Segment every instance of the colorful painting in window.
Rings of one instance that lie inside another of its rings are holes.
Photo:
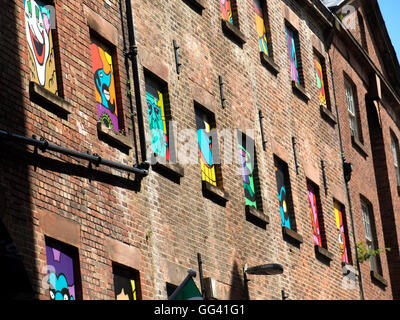
[[[229,0],[220,0],[221,17],[222,19],[227,21],[232,24],[234,24],[232,12],[231,5],[231,1]]]
[[[316,76],[317,88],[318,88],[320,104],[324,106],[327,106],[327,101],[325,92],[325,88],[323,70],[322,66],[321,61],[318,57],[314,57],[314,64]]]
[[[275,172],[277,185],[277,189],[278,197],[280,208],[281,222],[282,226],[291,229],[290,220],[288,209],[287,200],[287,194],[285,182],[285,173],[282,165],[278,163],[277,163],[275,167]]]
[[[118,300],[137,300],[137,292],[136,283],[135,279],[131,279],[119,274],[114,274],[114,281],[115,299]]]
[[[146,78],[146,96],[148,113],[150,133],[152,149],[154,153],[165,158],[169,161],[169,149],[168,142],[167,125],[165,113],[165,109],[163,95],[161,91],[159,86],[154,82]]]
[[[345,228],[344,224],[343,215],[344,210],[342,205],[336,201],[334,203],[334,209],[336,221],[337,230],[338,234],[338,240],[340,249],[341,257],[341,261],[345,263],[349,263],[348,253],[347,246],[347,241],[345,233]]]
[[[117,132],[119,132],[118,114],[115,81],[113,60],[109,50],[97,43],[93,42],[90,46],[91,50],[92,68],[93,76],[95,87],[95,93],[97,108],[98,120],[105,124],[108,128],[112,128]]]
[[[318,215],[317,198],[316,194],[315,187],[308,183],[307,187],[307,191],[309,203],[310,207],[309,208],[311,219],[313,234],[314,245],[322,246],[321,236],[319,224],[318,219]]]
[[[196,121],[198,142],[199,148],[201,169],[202,171],[202,180],[207,182],[217,187],[216,173],[215,163],[213,163],[212,144],[212,140],[209,134],[211,130],[209,119],[207,117],[204,113],[196,109]]]
[[[28,50],[30,73],[30,80],[40,85],[52,93],[58,94],[57,78],[56,73],[55,56],[53,39],[51,27],[51,18],[50,11],[38,1],[32,0],[24,0],[25,23],[26,35],[28,46]]]
[[[296,52],[295,36],[293,31],[290,28],[286,27],[287,46],[288,50],[289,61],[291,74],[291,80],[296,82],[300,85],[300,82],[298,70],[298,64]]]
[[[76,300],[76,296],[75,293],[76,289],[74,269],[74,260],[72,256],[61,250],[52,246],[46,245],[46,252],[49,280],[48,279],[49,287],[49,294],[51,300]]]
[[[245,202],[246,206],[251,206],[257,209],[256,194],[254,178],[254,173],[255,159],[254,155],[255,151],[254,146],[254,141],[251,139],[240,133],[239,132],[238,137],[239,144],[238,142],[240,161],[242,172],[243,184],[245,196]]]
[[[268,57],[269,55],[266,32],[265,23],[263,16],[263,10],[261,5],[260,0],[253,0],[255,13],[256,25],[260,50],[260,51],[265,53]]]

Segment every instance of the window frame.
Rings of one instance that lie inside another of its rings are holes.
[[[349,119],[349,123],[350,133],[353,138],[363,143],[363,138],[359,113],[359,109],[357,91],[356,85],[354,83],[346,74],[344,77],[344,87],[346,103],[347,111]]]

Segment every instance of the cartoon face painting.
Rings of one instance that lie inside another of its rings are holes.
[[[309,204],[310,205],[309,209],[311,217],[312,228],[313,234],[314,244],[320,246],[322,245],[321,236],[318,219],[318,211],[316,197],[314,187],[309,184],[307,192],[308,196]]]
[[[114,76],[113,62],[111,54],[107,50],[107,49],[98,44],[93,42],[90,47],[91,48],[92,68],[93,76],[95,87],[95,91],[98,114],[98,119],[108,127],[113,129],[118,132],[119,130],[118,115],[116,97],[116,92]]]
[[[34,0],[25,0],[24,4],[26,35],[29,51],[29,58],[31,73],[31,81],[36,82],[53,93],[57,93],[57,86],[54,56],[54,51],[50,25],[51,26],[50,14],[49,10],[38,1]]]
[[[327,104],[326,96],[325,91],[325,87],[324,83],[322,66],[319,58],[315,57],[314,60],[314,64],[316,76],[316,81],[319,94],[320,104],[321,105],[326,106]]]
[[[247,151],[245,147],[239,143],[239,148],[240,160],[242,171],[243,185],[245,193],[246,205],[255,207],[257,209],[256,197],[255,192],[255,187],[253,173],[252,163],[252,159],[251,154]]]
[[[256,27],[257,31],[260,50],[260,51],[265,53],[268,57],[270,55],[269,54],[267,42],[266,30],[263,16],[263,12],[261,4],[259,0],[253,0],[255,15],[256,23]]]
[[[287,44],[289,60],[291,75],[291,80],[296,82],[300,84],[300,80],[298,70],[298,65],[296,51],[295,39],[294,32],[290,29],[287,26],[286,28]]]
[[[227,21],[232,24],[234,23],[233,21],[233,17],[231,9],[231,5],[230,0],[220,0],[220,4],[221,16],[222,19]]]
[[[290,229],[291,229],[289,214],[287,205],[285,181],[285,177],[282,169],[280,165],[275,166],[275,173],[276,177],[277,185],[278,198],[280,207],[281,222],[282,226],[286,227]]]
[[[146,80],[146,95],[148,114],[152,149],[154,153],[163,157],[169,160],[169,153],[168,140],[166,120],[165,113],[165,109],[163,95],[161,91],[157,89],[157,85],[152,81]]]
[[[51,246],[46,245],[46,255],[47,259],[48,273],[49,295],[51,300],[76,300],[75,293],[75,285],[74,262],[72,257],[68,254],[62,251]]]

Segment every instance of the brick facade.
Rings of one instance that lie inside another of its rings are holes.
[[[143,118],[146,147],[151,150],[146,94],[145,74],[162,83],[167,117],[176,123],[178,134],[168,140],[176,144],[178,165],[150,166],[149,174],[141,179],[137,175],[47,150],[34,150],[33,146],[24,146],[6,137],[0,156],[0,202],[3,209],[0,218],[21,256],[35,298],[50,299],[45,285],[47,274],[46,241],[56,240],[76,249],[83,300],[114,299],[113,269],[116,264],[139,271],[138,297],[144,299],[167,299],[167,284],[178,285],[186,277],[188,269],[197,269],[197,254],[201,253],[204,277],[216,280],[217,299],[246,299],[243,267],[279,262],[284,268],[283,274],[273,276],[247,275],[249,299],[282,299],[282,292],[292,299],[361,299],[360,285],[355,275],[350,289],[345,287],[335,218],[334,201],[341,202],[347,227],[346,234],[351,265],[358,275],[355,242],[365,239],[360,200],[360,194],[372,204],[379,248],[392,247],[391,254],[381,254],[382,276],[388,282],[386,287],[371,278],[368,261],[361,265],[362,287],[366,299],[390,299],[398,297],[398,280],[395,274],[398,266],[397,210],[400,206],[390,144],[390,129],[400,139],[397,115],[398,99],[384,86],[380,109],[382,139],[370,133],[376,124],[367,106],[365,95],[370,93],[370,74],[358,65],[359,47],[349,47],[328,11],[313,1],[267,0],[266,4],[268,40],[273,56],[262,63],[257,36],[253,1],[236,0],[233,7],[237,30],[221,21],[220,7],[217,1],[132,1],[133,21],[137,50],[139,86],[135,88],[135,71],[124,55],[124,49],[129,50],[129,40],[126,2],[112,0],[103,2],[54,0],[58,27],[54,30],[56,67],[60,98],[31,85],[23,0],[0,5],[6,15],[0,22],[3,31],[0,52],[0,101],[4,116],[0,120],[0,130],[28,137],[44,138],[50,143],[132,166],[144,159],[140,118]],[[238,153],[236,144],[230,147],[221,136],[221,130],[253,130],[257,160],[260,210],[246,209],[240,165],[222,162],[217,172],[218,187],[204,187],[200,164],[182,164],[182,151],[189,138],[197,142],[197,136],[183,136],[182,129],[196,130],[195,105],[214,115],[221,155],[231,150]],[[90,45],[93,33],[113,49],[120,134],[102,127],[97,116]],[[274,164],[277,158],[286,163],[293,207],[290,215],[295,231],[282,230]],[[356,88],[363,142],[361,147],[351,140],[344,88],[344,73],[352,80]],[[314,245],[307,185],[309,181],[319,189],[318,212],[323,241],[321,248]],[[286,24],[296,31],[301,85],[292,84],[288,55]],[[315,75],[314,58],[316,54],[323,59],[329,110],[321,109]],[[349,184],[350,204],[343,174],[341,141],[346,160],[353,164],[354,170]],[[368,52],[379,70],[385,72],[367,25]],[[173,40],[177,42],[181,68],[177,75]],[[142,115],[137,111],[137,88],[141,92]],[[222,79],[225,107],[221,103],[219,75]],[[332,44],[328,45],[328,31],[334,32]],[[264,116],[260,126],[259,112]]]

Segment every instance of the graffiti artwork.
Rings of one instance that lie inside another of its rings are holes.
[[[336,221],[337,230],[338,234],[338,240],[340,249],[341,257],[341,261],[345,263],[349,263],[349,261],[347,249],[347,243],[345,234],[345,230],[343,216],[343,206],[335,200],[334,205],[334,209]]]
[[[234,24],[232,12],[231,5],[231,1],[229,0],[220,0],[221,17],[222,19],[227,21],[232,24]]]
[[[151,81],[146,81],[146,96],[148,112],[150,133],[152,149],[154,153],[163,157],[169,160],[169,148],[168,143],[167,124],[165,114],[165,108],[164,104],[163,95],[161,91],[156,88],[156,84]]]
[[[213,162],[212,145],[212,140],[208,133],[210,133],[211,129],[209,122],[205,114],[197,110],[196,111],[196,117],[197,133],[199,149],[202,174],[202,180],[208,182],[213,185],[217,187],[216,175],[216,171],[215,166]]]
[[[34,0],[24,0],[25,23],[26,35],[28,45],[28,49],[30,72],[30,80],[42,86],[49,91],[55,94],[58,94],[58,89],[56,72],[54,46],[51,27],[51,18],[50,11],[38,1]]]
[[[46,252],[48,271],[49,276],[48,280],[49,284],[49,294],[51,300],[76,300],[75,290],[76,290],[74,270],[74,262],[73,258],[69,255],[51,246],[46,245]]]
[[[295,38],[294,33],[292,30],[287,27],[286,28],[287,44],[289,60],[291,75],[291,80],[296,82],[300,84],[300,82],[298,70],[298,64],[296,52]]]
[[[239,145],[238,143],[239,150],[240,160],[242,172],[243,184],[245,195],[245,203],[247,206],[251,206],[257,209],[256,195],[254,179],[254,160],[255,162],[254,155],[254,140],[251,144],[252,148],[251,148],[246,145],[246,141],[251,139],[245,137],[244,135],[239,135]]]
[[[275,172],[277,185],[277,189],[280,208],[281,222],[282,226],[291,229],[290,220],[287,203],[287,196],[285,182],[285,176],[284,171],[282,167],[282,165],[277,164],[275,167]]]
[[[266,31],[265,24],[263,16],[263,12],[260,0],[253,0],[255,13],[256,25],[260,50],[260,51],[265,53],[269,57],[269,53],[268,49]]]
[[[112,58],[111,54],[99,44],[93,42],[90,46],[91,51],[92,67],[93,76],[95,87],[95,93],[97,106],[98,120],[105,124],[108,128],[112,128],[117,132],[119,131],[118,114],[116,96],[116,92],[114,70]]]
[[[325,90],[325,86],[324,82],[323,71],[320,59],[317,57],[314,58],[314,63],[316,75],[316,79],[319,95],[320,104],[324,106],[328,106],[327,105]]]
[[[114,274],[114,286],[115,296],[116,300],[137,300],[136,283],[134,279],[130,279],[121,275],[117,274]]]
[[[307,190],[308,198],[310,207],[309,208],[310,213],[313,232],[313,236],[314,242],[315,245],[322,246],[321,236],[318,219],[318,210],[315,189],[312,185],[308,183]]]

